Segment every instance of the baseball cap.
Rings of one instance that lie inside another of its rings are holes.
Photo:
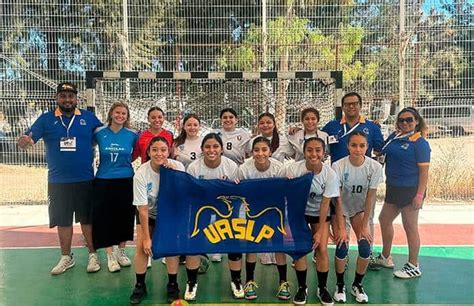
[[[68,91],[72,92],[76,94],[78,93],[77,88],[74,84],[68,82],[64,82],[59,84],[58,83],[57,89],[57,93],[63,92],[64,91]]]

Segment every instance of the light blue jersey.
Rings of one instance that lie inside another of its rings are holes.
[[[131,129],[125,128],[120,129],[118,132],[114,132],[108,127],[101,127],[95,130],[94,137],[95,142],[98,144],[100,157],[100,162],[96,176],[98,178],[106,179],[127,178],[132,177],[134,173],[131,163],[132,159],[132,153],[135,143],[138,138],[138,133]]]

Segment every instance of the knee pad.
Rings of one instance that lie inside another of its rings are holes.
[[[228,256],[228,260],[231,261],[240,261],[242,257],[242,253],[229,253]]]
[[[370,257],[371,251],[370,245],[369,243],[366,239],[362,239],[358,241],[358,245],[359,257],[361,257],[363,259],[367,259]]]
[[[340,260],[344,260],[347,257],[348,253],[348,247],[346,243],[344,241],[340,246],[336,246],[335,257]]]

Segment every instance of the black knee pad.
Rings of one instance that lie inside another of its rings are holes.
[[[228,260],[231,261],[240,261],[242,257],[242,253],[229,253],[228,256]]]

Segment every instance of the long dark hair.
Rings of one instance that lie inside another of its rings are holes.
[[[274,125],[271,143],[270,149],[271,147],[271,152],[273,153],[278,149],[280,142],[279,134],[278,131],[274,115],[268,112],[267,112],[260,114],[258,117],[258,121],[259,121],[264,117],[268,117],[272,120]]]
[[[397,117],[396,126],[398,130],[398,120],[401,114],[407,112],[411,113],[415,118],[415,120],[419,122],[418,123],[415,128],[415,132],[420,132],[423,137],[425,137],[428,132],[428,128],[423,118],[419,113],[418,110],[413,107],[407,107],[403,109],[397,114]]]
[[[187,121],[192,118],[196,119],[199,123],[200,124],[201,122],[199,117],[198,116],[198,115],[191,113],[193,114],[189,114],[184,117],[182,127],[179,135],[175,138],[174,142],[174,146],[176,146],[176,147],[184,143],[186,139],[187,135],[186,130],[185,132],[184,126]]]

